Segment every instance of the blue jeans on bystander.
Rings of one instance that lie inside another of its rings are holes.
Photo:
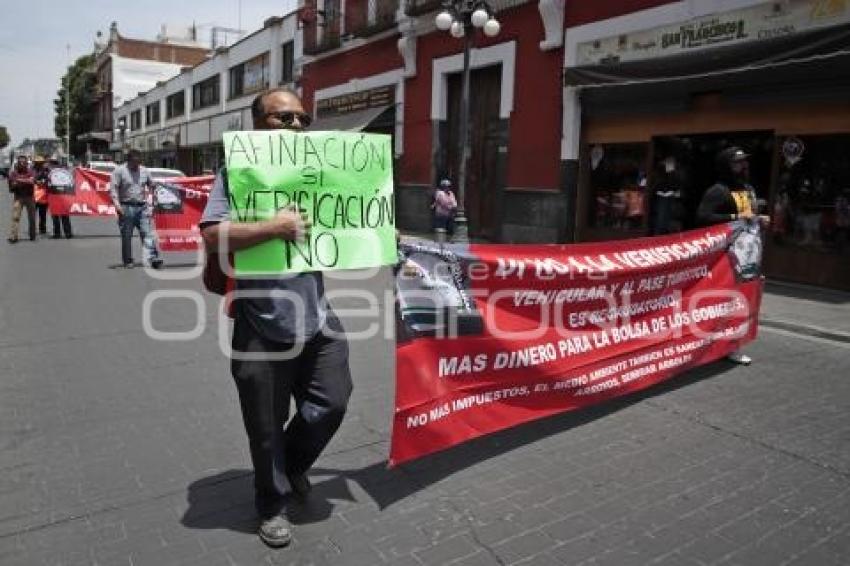
[[[120,228],[122,261],[123,265],[132,264],[132,241],[134,229],[138,229],[144,252],[144,261],[149,266],[153,260],[159,260],[159,252],[157,248],[156,239],[152,227],[150,208],[146,204],[122,203],[123,215],[119,216],[118,223]]]

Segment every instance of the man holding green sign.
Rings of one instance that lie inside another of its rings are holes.
[[[291,541],[290,527],[283,513],[287,494],[305,497],[311,488],[306,474],[341,424],[352,388],[345,331],[325,299],[322,271],[392,264],[396,258],[390,143],[388,137],[337,132],[303,133],[310,121],[297,95],[286,89],[273,89],[258,96],[251,105],[255,131],[226,133],[224,137],[227,167],[218,174],[200,225],[207,248],[225,254],[234,252],[236,272],[231,370],[238,390],[255,473],[255,502],[260,519],[259,537],[270,546],[285,546]],[[298,411],[287,424],[291,396]]]

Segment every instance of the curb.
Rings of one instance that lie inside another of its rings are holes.
[[[760,317],[759,322],[761,326],[778,329],[828,340],[846,343],[850,343],[850,334],[844,332],[821,328],[821,327],[807,325],[769,318],[770,317]]]

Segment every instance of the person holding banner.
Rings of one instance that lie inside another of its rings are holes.
[[[12,214],[12,222],[7,242],[14,244],[18,241],[20,218],[24,208],[27,212],[29,237],[32,242],[36,239],[36,210],[34,198],[34,174],[32,169],[29,165],[27,156],[22,154],[17,157],[16,163],[8,178],[8,185],[14,199]]]
[[[158,250],[151,222],[152,212],[150,192],[153,188],[153,182],[146,168],[141,165],[141,153],[137,150],[133,149],[128,152],[126,163],[116,168],[112,173],[110,191],[118,218],[121,236],[121,244],[122,264],[129,269],[134,267],[132,255],[132,240],[134,229],[138,229],[144,251],[146,264],[155,269],[161,268],[163,263]]]
[[[716,159],[718,181],[706,190],[697,209],[697,222],[702,226],[709,226],[737,220],[744,220],[750,222],[758,221],[766,225],[770,220],[768,216],[757,214],[757,202],[754,188],[749,183],[749,155],[740,148],[733,146],[719,152]],[[739,352],[735,352],[726,357],[731,361],[743,365],[748,365],[753,362],[750,357]]]
[[[48,231],[46,226],[48,207],[47,193],[48,177],[49,171],[45,165],[45,158],[37,154],[33,160],[34,190],[34,199],[38,216],[38,231],[39,235],[44,235]]]
[[[55,214],[51,213],[52,227],[52,239],[61,239],[63,232],[66,239],[73,239],[73,234],[70,216],[66,214]],[[57,190],[62,187],[67,175],[58,175],[58,172],[67,172],[56,159],[49,160],[48,175],[48,192]],[[59,181],[57,184],[57,177]]]
[[[232,341],[231,370],[238,392],[254,470],[255,503],[260,522],[258,533],[262,541],[273,547],[287,546],[291,539],[290,526],[283,512],[288,496],[305,497],[311,489],[307,473],[341,424],[352,388],[348,357],[348,345],[342,326],[325,299],[323,279],[321,272],[303,272],[272,279],[238,278],[233,306],[234,327]],[[311,226],[305,215],[293,207],[282,208],[271,219],[255,222],[232,222],[227,173],[223,168],[216,177],[200,225],[207,250],[219,252],[208,257],[222,259],[234,252],[276,239],[296,241],[308,236]],[[304,111],[298,95],[288,89],[276,88],[259,94],[251,104],[254,130],[301,130],[309,126],[311,119]],[[295,399],[296,414],[289,420],[290,397]]]

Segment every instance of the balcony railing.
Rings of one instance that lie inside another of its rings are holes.
[[[418,16],[438,11],[442,8],[442,0],[406,0],[405,13],[409,16]],[[488,0],[490,7],[497,12],[519,6],[528,2],[530,0]]]
[[[396,24],[396,17],[400,0],[349,0],[346,13],[346,33],[358,37],[365,37],[393,28]]]
[[[442,0],[406,0],[405,14],[409,16],[417,16],[437,11],[442,7]]]
[[[326,1],[325,6],[325,10],[321,13],[317,13],[315,18],[309,22],[305,22],[304,35],[304,46],[303,50],[306,55],[314,55],[334,49],[341,45],[339,11],[334,3]]]

